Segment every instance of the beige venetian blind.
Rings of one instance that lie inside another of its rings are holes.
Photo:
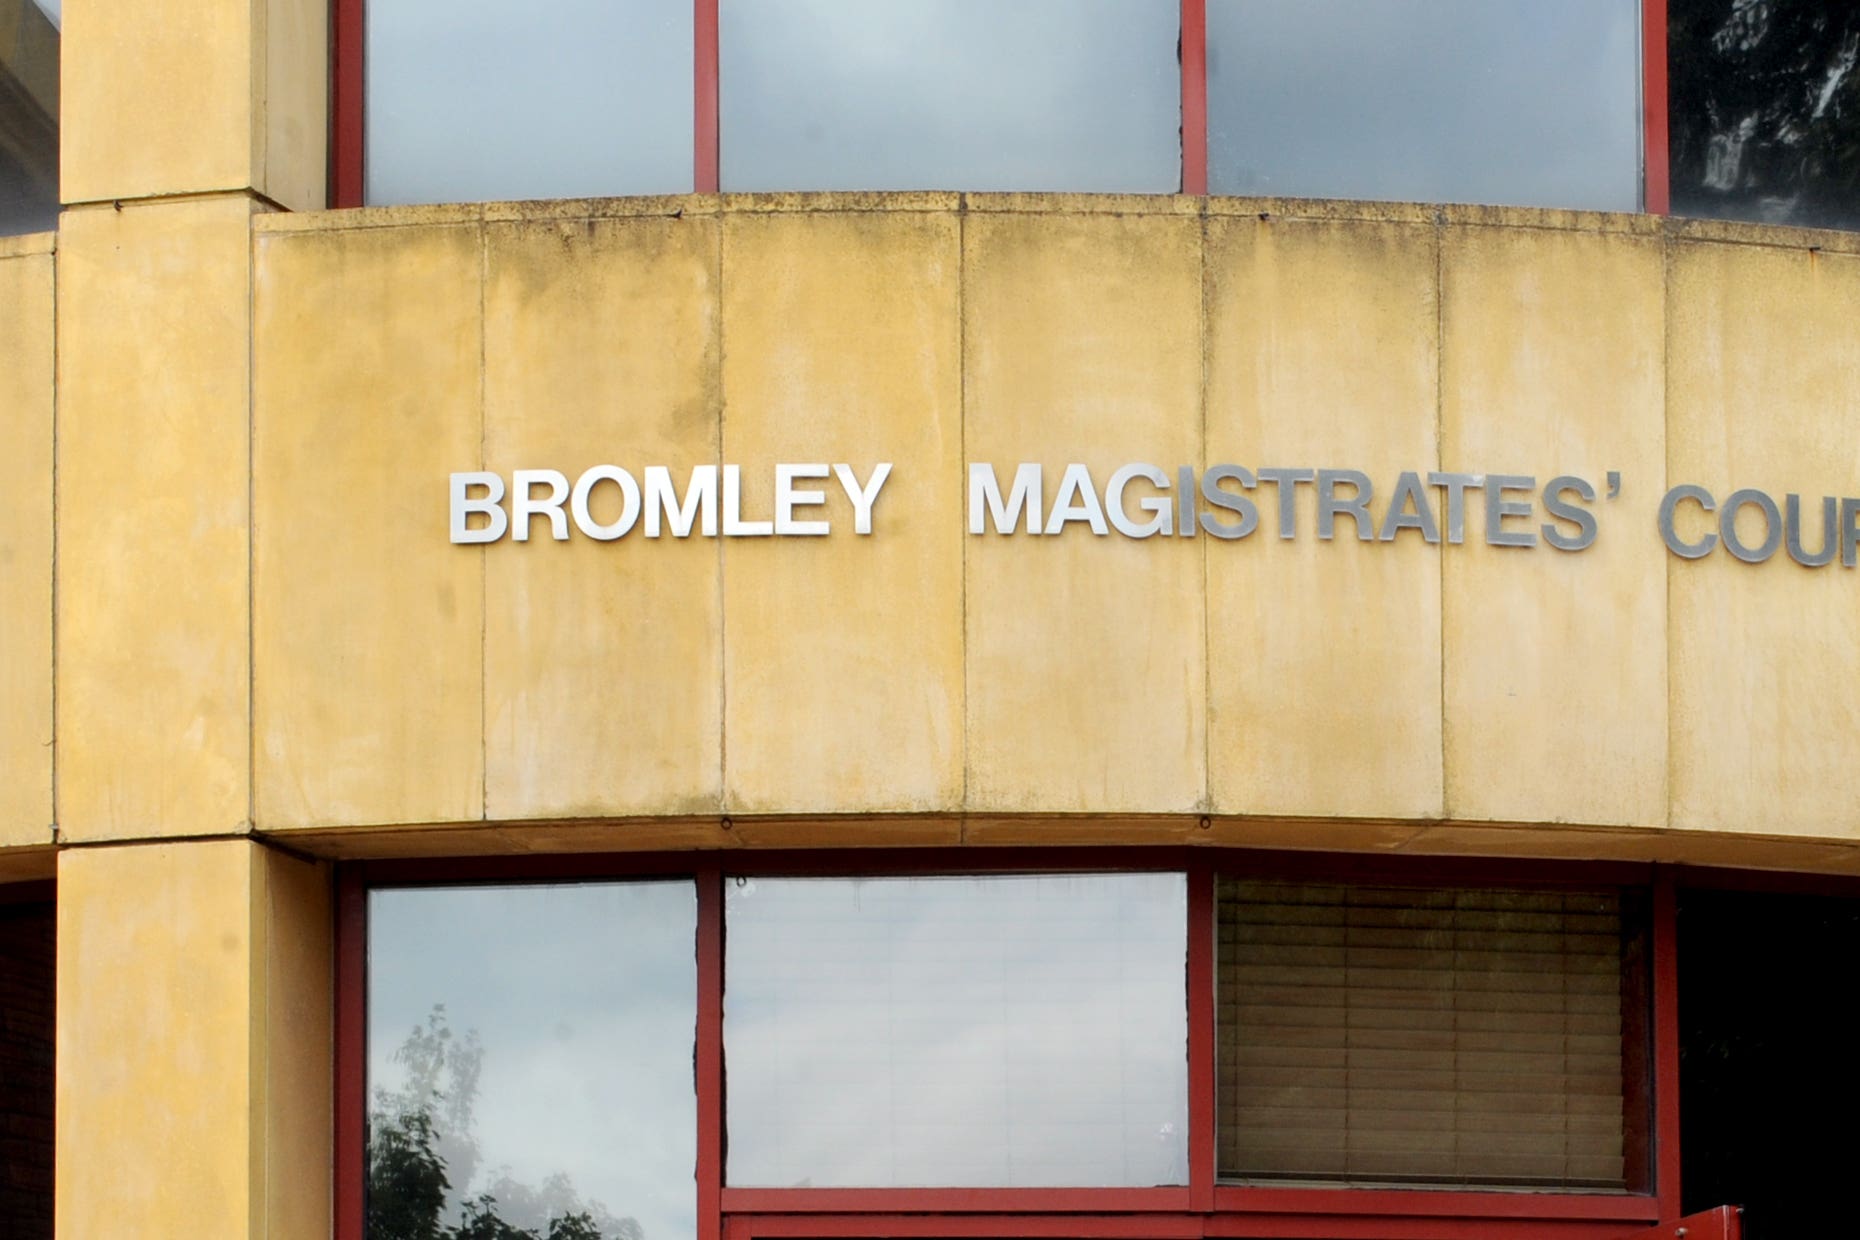
[[[1626,1186],[1623,1048],[1623,920],[1620,894],[1291,884],[1222,879],[1219,890],[1219,1158],[1222,1177],[1620,1189]]]

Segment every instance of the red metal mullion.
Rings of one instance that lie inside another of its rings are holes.
[[[330,46],[332,82],[326,196],[329,207],[359,207],[363,200],[365,78],[364,73],[365,14],[363,0],[334,0],[331,12]]]
[[[1206,0],[1180,0],[1180,38],[1182,193],[1199,196],[1208,194],[1208,137],[1206,47]]]
[[[1216,1152],[1217,1035],[1216,1024],[1216,878],[1212,862],[1199,858],[1188,869],[1187,941],[1186,968],[1188,1032],[1188,1093],[1190,1209],[1204,1213],[1213,1211],[1218,1170]]]
[[[725,1130],[722,1032],[724,904],[721,871],[713,865],[696,874],[697,910],[696,958],[697,968],[697,992],[694,1070],[697,1112],[696,1190],[697,1194],[697,1240],[722,1240],[724,1220],[722,1198]]]
[[[1642,70],[1644,211],[1662,216],[1670,213],[1669,109],[1667,0],[1642,0]]]
[[[694,0],[694,188],[697,193],[716,193],[719,189],[719,33],[718,0]]]
[[[354,868],[340,868],[337,873],[336,901],[335,1138],[335,1240],[363,1240],[364,1218],[366,1091],[365,1069],[366,1011],[367,888]]]
[[[1217,1214],[1223,1218],[1257,1214],[1278,1216],[1307,1215],[1336,1219],[1412,1217],[1518,1221],[1631,1223],[1652,1221],[1659,1215],[1656,1201],[1641,1195],[1466,1190],[1280,1187],[1260,1186],[1223,1186],[1217,1194]]]
[[[1680,1059],[1676,885],[1670,868],[1656,868],[1653,886],[1653,987],[1655,1188],[1662,1222],[1681,1218],[1680,1103],[1679,1091]]]

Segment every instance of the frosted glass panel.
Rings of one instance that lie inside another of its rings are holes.
[[[1173,874],[850,880],[732,879],[727,885],[725,1024],[729,1183],[762,1186],[1141,1186],[1186,1183],[1185,881]]]
[[[720,0],[721,177],[725,190],[838,189],[1076,190],[1173,192],[1179,185],[1178,0]]]
[[[1640,205],[1639,8],[1636,0],[1207,0],[1211,185],[1213,193],[1486,203],[1633,211]]]
[[[368,0],[366,38],[366,199],[375,204],[545,198],[687,192],[693,188],[693,7],[690,0],[530,0],[522,5],[481,0]]]

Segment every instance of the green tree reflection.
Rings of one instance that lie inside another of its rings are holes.
[[[484,1052],[475,1030],[455,1037],[441,1005],[435,1007],[424,1025],[415,1027],[392,1057],[406,1072],[398,1090],[377,1089],[371,1099],[366,1142],[366,1240],[644,1240],[637,1220],[612,1216],[600,1203],[583,1201],[566,1175],[559,1173],[531,1187],[501,1170],[473,1192],[483,1159],[476,1132],[474,1111]],[[455,1218],[447,1219],[447,1200],[455,1192],[461,1199]]]
[[[1669,42],[1673,207],[1679,213],[1817,226],[1860,227],[1860,4],[1819,0],[1672,0],[1669,10]]]

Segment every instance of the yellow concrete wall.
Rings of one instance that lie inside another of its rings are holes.
[[[1191,200],[928,195],[687,198],[257,216],[241,194],[68,211],[57,254],[57,822],[68,842],[280,831],[330,855],[581,848],[1144,839],[1450,851],[1763,859],[1730,839],[1788,841],[1818,868],[1847,867],[1860,840],[1860,619],[1853,569],[1675,559],[1659,544],[1653,510],[1670,482],[1820,496],[1858,493],[1860,243],[1833,236],[1556,213]],[[1515,550],[1463,545],[1314,539],[1310,491],[1300,494],[1300,538],[1191,539],[966,534],[968,462],[1062,466],[1134,462],[1360,467],[1385,488],[1402,468],[1624,477],[1589,551]],[[869,539],[829,479],[830,539],[448,544],[446,477],[453,469],[742,463],[748,514],[767,514],[773,463],[895,463]],[[54,258],[43,239],[0,255],[11,391],[7,590],[7,841],[48,843],[46,336]]]
[[[53,519],[52,509],[54,256],[50,237],[0,238],[0,845],[48,845],[52,839],[53,695],[52,691]]]
[[[302,1240],[329,1235],[331,928],[327,871],[242,840],[67,849],[59,858],[56,1213],[59,1240],[125,1235],[162,1240],[244,1236]]]
[[[77,0],[62,15],[61,195],[66,203],[89,203],[184,194],[251,190],[295,211],[325,206],[329,7],[325,0]]]

